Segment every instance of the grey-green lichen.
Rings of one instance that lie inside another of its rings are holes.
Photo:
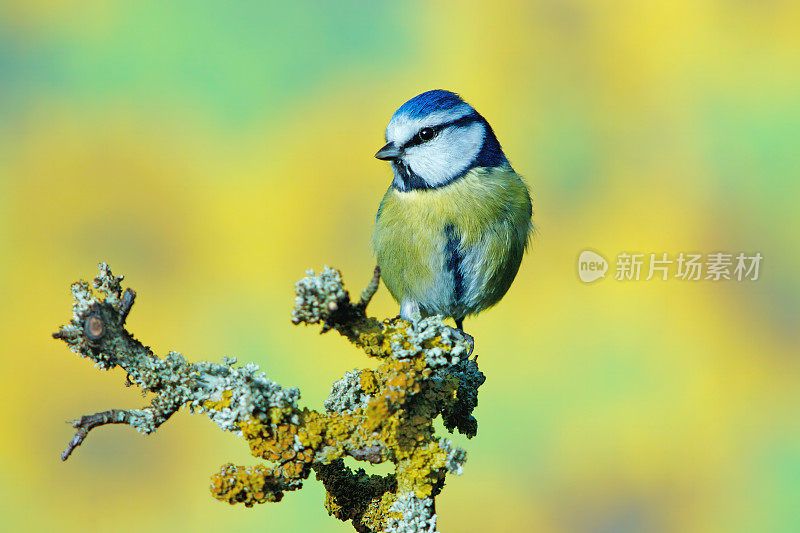
[[[322,332],[334,329],[379,363],[375,369],[355,369],[334,383],[322,412],[299,406],[300,390],[274,384],[253,362],[237,367],[235,358],[224,357],[221,363],[205,362],[190,363],[177,351],[158,357],[124,328],[136,295],[131,289],[121,290],[122,277],[115,277],[104,262],[92,286],[82,281],[73,286],[73,318],[54,335],[103,370],[119,366],[127,373],[127,382],[153,397],[149,405],[139,409],[115,409],[81,417],[72,424],[78,430],[62,457],[66,459],[92,429],[106,424],[127,424],[143,433],[151,433],[182,407],[205,414],[221,428],[246,438],[253,455],[270,462],[251,466],[224,465],[212,478],[211,492],[218,500],[249,505],[280,500],[285,492],[299,489],[313,470],[326,488],[326,509],[338,519],[351,521],[358,532],[436,531],[435,496],[442,490],[446,474],[461,475],[467,453],[447,439],[436,437],[432,421],[441,414],[446,427],[473,436],[478,426],[472,412],[477,403],[477,388],[486,380],[471,357],[472,339],[435,316],[409,322],[396,318],[382,321],[366,316],[366,306],[379,285],[378,269],[358,302],[351,302],[339,272],[326,266],[318,276],[311,272],[297,284],[293,323],[322,324]],[[362,469],[354,471],[342,464],[344,456],[371,463],[393,462],[396,472],[385,476],[369,475]]]
[[[387,533],[433,533],[437,531],[437,516],[434,511],[434,502],[432,498],[419,498],[412,493],[404,493],[398,497],[389,510],[390,514],[385,531]]]
[[[223,364],[202,362],[194,365],[197,376],[196,381],[200,386],[188,406],[206,413],[222,430],[233,431],[241,436],[240,424],[254,417],[265,421],[273,409],[281,411],[290,411],[297,408],[297,402],[300,398],[300,391],[296,388],[285,389],[268,379],[255,363],[248,363],[238,368],[234,366],[236,358],[223,357]]]
[[[466,451],[459,447],[454,446],[451,440],[442,437],[439,442],[440,448],[446,453],[445,466],[450,474],[461,475],[463,472],[463,466],[466,461]]]
[[[295,300],[295,306],[292,312],[292,321],[296,324],[303,323],[312,324],[321,323],[325,324],[330,316],[339,308],[340,302],[349,301],[349,295],[344,289],[343,282],[339,271],[331,268],[326,265],[320,275],[315,275],[313,270],[308,270],[305,277],[295,284],[296,295]]]
[[[361,379],[362,371],[356,369],[345,373],[344,377],[333,383],[329,398],[325,400],[324,406],[327,411],[342,413],[347,413],[359,409],[365,408],[369,403],[371,396],[365,392],[361,384]]]

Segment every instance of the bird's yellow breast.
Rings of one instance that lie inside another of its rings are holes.
[[[436,299],[445,267],[446,229],[450,225],[459,239],[459,251],[464,254],[478,254],[471,267],[473,292],[482,293],[471,297],[484,299],[477,307],[483,308],[496,302],[504,294],[514,277],[530,231],[531,205],[527,187],[509,165],[499,168],[476,168],[455,182],[436,189],[400,191],[390,187],[382,200],[372,241],[385,284],[396,300],[410,299],[420,301]]]

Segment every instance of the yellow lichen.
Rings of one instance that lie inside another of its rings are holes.
[[[212,484],[211,491],[214,497],[231,504],[242,503],[251,508],[255,503],[274,502],[281,501],[283,494],[280,483],[276,480],[272,470],[264,465],[259,465],[252,467],[237,467],[229,462],[221,467],[220,471],[212,477]]]
[[[202,404],[204,409],[211,411],[220,411],[228,407],[230,407],[230,403],[232,398],[232,391],[228,390],[224,390],[220,395],[219,400],[207,400]]]

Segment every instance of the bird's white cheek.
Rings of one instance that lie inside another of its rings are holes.
[[[406,159],[412,171],[416,174],[424,179],[428,184],[433,185],[447,181],[452,170],[452,165],[447,153],[432,146],[420,147],[415,153],[407,154]]]
[[[406,155],[405,159],[412,171],[426,181],[429,185],[434,186],[445,183],[465,170],[477,155],[482,145],[484,136],[484,129],[481,124],[477,123],[464,128],[455,128],[441,132],[436,138],[429,142],[409,150]]]

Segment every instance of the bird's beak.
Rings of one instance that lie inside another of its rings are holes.
[[[400,157],[401,153],[400,149],[396,147],[394,143],[389,142],[376,153],[375,157],[382,160],[394,160]]]

